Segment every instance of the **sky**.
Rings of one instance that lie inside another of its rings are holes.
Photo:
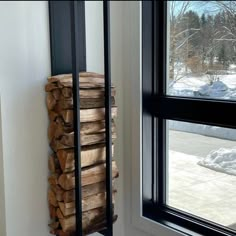
[[[208,14],[214,15],[215,14],[219,11],[219,9],[214,2],[216,1],[190,1],[190,5],[188,9],[188,10],[192,10],[199,14],[200,17],[203,13]],[[176,13],[178,13],[183,5],[187,1],[175,1],[175,9]],[[171,0],[170,2],[172,2]]]

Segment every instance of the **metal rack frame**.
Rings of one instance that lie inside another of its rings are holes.
[[[74,116],[74,129],[75,157],[75,176],[76,182],[75,186],[76,198],[76,236],[82,236],[82,197],[81,184],[80,137],[80,102],[78,73],[81,71],[86,71],[86,50],[85,27],[85,1],[49,1],[50,40],[51,46],[51,65],[52,75],[67,73],[72,73],[73,83]],[[111,113],[111,81],[110,58],[110,1],[103,1],[104,46],[104,58],[105,80],[105,112],[106,138],[105,142],[106,146],[106,214],[106,229],[98,233],[107,236],[113,236],[113,213],[112,190],[112,141],[111,124],[112,120]]]

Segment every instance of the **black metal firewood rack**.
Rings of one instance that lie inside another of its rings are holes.
[[[53,75],[71,73],[72,71],[73,83],[74,117],[75,169],[75,181],[76,203],[76,236],[82,236],[82,190],[81,184],[80,137],[80,107],[79,80],[78,74],[82,71],[86,71],[86,49],[85,26],[85,1],[49,1],[49,13],[50,33],[51,55],[51,74]],[[104,59],[105,81],[105,108],[106,138],[105,142],[106,146],[106,229],[98,233],[107,236],[113,236],[113,214],[112,191],[112,155],[111,108],[111,84],[110,61],[110,1],[103,1],[103,9],[104,41]]]

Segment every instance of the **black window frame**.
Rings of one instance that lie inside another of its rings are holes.
[[[236,103],[232,101],[183,97],[177,97],[166,95],[166,62],[167,8],[167,1],[142,1],[142,102],[142,185],[142,215],[145,217],[165,225],[171,228],[187,235],[223,236],[236,235],[235,231],[220,225],[201,218],[170,207],[165,204],[166,182],[166,119],[211,125],[229,128],[236,128],[236,111]]]

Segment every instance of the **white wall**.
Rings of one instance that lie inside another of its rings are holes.
[[[104,73],[104,66],[103,59],[104,61],[103,53],[104,55],[103,49],[104,51],[103,42],[103,2],[101,1],[86,1],[85,4],[86,29],[86,44],[87,70],[90,71],[95,71],[98,73]]]
[[[2,134],[4,171],[5,191],[6,226],[7,236],[21,235],[28,236],[37,236],[48,235],[48,229],[47,225],[49,221],[47,203],[47,178],[48,174],[47,167],[48,146],[47,135],[47,129],[48,121],[45,103],[45,97],[44,86],[47,77],[50,73],[50,65],[48,21],[48,15],[47,2],[26,2],[22,1],[14,2],[0,2],[0,84],[1,106]],[[0,236],[6,236],[2,231]]]
[[[2,125],[1,118],[1,98],[0,100],[0,235],[4,236],[6,234],[5,219],[5,203],[4,180],[4,175],[3,160],[3,156],[2,139],[2,130],[1,123]]]

